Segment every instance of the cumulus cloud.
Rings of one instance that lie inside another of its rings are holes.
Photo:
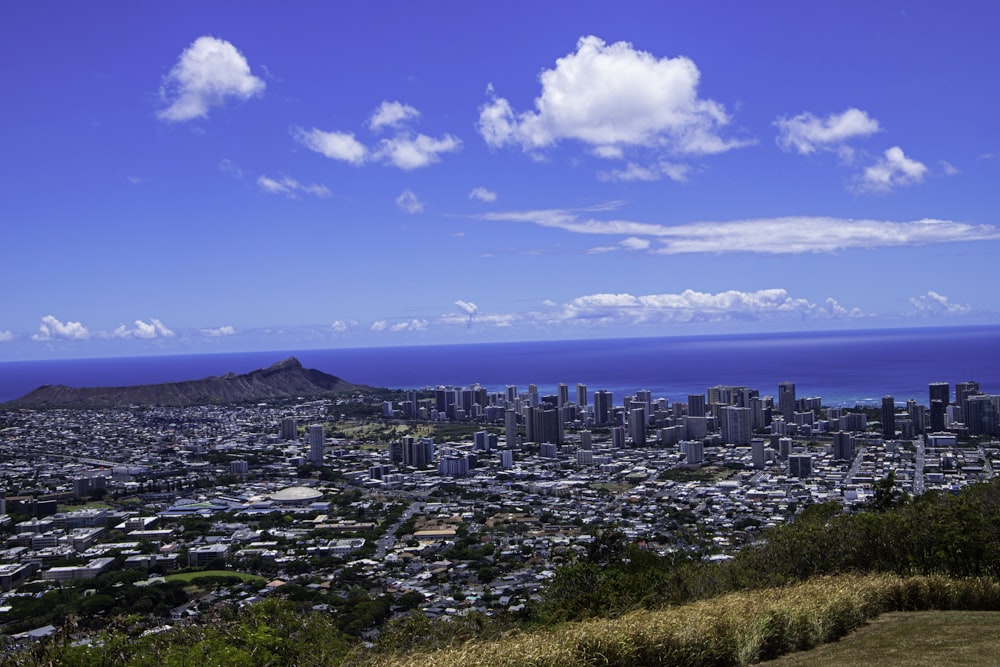
[[[334,132],[327,132],[314,128],[307,130],[295,126],[292,130],[293,137],[307,148],[328,158],[347,162],[355,166],[359,166],[365,163],[369,151],[352,133]]]
[[[857,188],[862,191],[888,191],[896,187],[911,185],[922,182],[928,168],[918,161],[906,157],[902,149],[898,146],[894,146],[885,151],[884,156],[874,164],[864,169],[857,179]]]
[[[930,219],[902,222],[874,220],[856,220],[828,217],[795,216],[716,222],[698,222],[676,225],[670,225],[615,219],[602,219],[581,215],[581,211],[562,209],[536,210],[486,213],[477,217],[484,220],[530,223],[580,234],[613,235],[640,238],[647,237],[659,243],[649,251],[661,254],[752,252],[770,254],[781,254],[815,252],[834,252],[855,248],[918,245],[934,243],[1000,239],[1000,228],[990,225]]]
[[[353,133],[293,127],[292,134],[302,145],[329,158],[344,161],[359,167],[369,160],[394,166],[404,170],[421,168],[439,162],[442,154],[459,151],[462,141],[449,133],[437,138],[412,131],[408,124],[419,118],[420,114],[414,107],[398,102],[383,101],[373,113],[368,124],[373,133],[389,129],[393,130],[393,136],[382,139],[376,145],[369,147],[357,139]]]
[[[290,198],[297,198],[299,193],[309,194],[317,197],[324,198],[328,197],[332,194],[326,186],[318,184],[313,184],[309,185],[303,184],[294,179],[287,177],[283,177],[275,179],[262,175],[257,180],[258,187],[265,192],[273,194],[280,194]]]
[[[51,315],[47,315],[42,318],[38,333],[33,335],[32,340],[41,341],[58,339],[75,340],[81,340],[90,338],[91,334],[87,328],[80,322],[69,321],[64,323],[57,319]]]
[[[497,197],[497,193],[481,186],[473,189],[468,196],[471,199],[475,199],[487,203],[496,201]]]
[[[392,102],[387,101],[383,101],[380,105],[373,113],[368,125],[374,132],[386,127],[398,127],[404,123],[418,118],[420,115],[419,111],[413,107],[396,101]]]
[[[968,313],[972,310],[970,305],[951,303],[948,297],[932,291],[928,291],[925,295],[914,297],[909,299],[919,314],[935,315],[946,314],[944,315],[964,314]]]
[[[177,62],[165,78],[161,91],[161,97],[170,104],[156,115],[159,119],[172,122],[177,122],[207,117],[210,107],[219,106],[231,98],[246,100],[263,93],[265,82],[251,73],[247,60],[230,42],[210,36],[202,36],[195,40],[180,56]]]
[[[391,332],[409,331],[419,331],[427,329],[429,322],[425,319],[410,319],[412,320],[395,323],[388,327]]]
[[[17,337],[9,330],[0,331],[0,343],[12,342]]]
[[[176,334],[168,328],[158,319],[152,318],[149,323],[139,320],[135,320],[134,327],[129,328],[122,324],[108,334],[107,337],[116,338],[134,338],[149,339],[161,337],[172,337]]]
[[[815,320],[852,319],[868,317],[859,308],[842,306],[836,299],[828,298],[819,303],[791,295],[785,289],[774,288],[751,291],[728,290],[716,293],[707,293],[689,289],[682,292],[635,295],[628,293],[600,293],[584,295],[560,304],[552,301],[545,301],[546,309],[522,313],[482,313],[476,310],[475,326],[509,327],[513,325],[607,327],[652,325],[673,323],[770,320],[774,319]],[[432,324],[471,327],[473,323],[467,314],[448,314],[436,319]]]
[[[370,331],[376,332],[385,330],[389,326],[387,320],[377,320],[372,323],[369,328]]]
[[[402,192],[395,200],[396,205],[402,210],[407,213],[412,214],[421,213],[424,209],[424,204],[412,190],[407,189]]]
[[[358,322],[354,320],[335,320],[331,325],[331,330],[335,333],[343,333],[358,326]]]
[[[805,156],[819,150],[830,150],[842,153],[850,150],[844,143],[851,139],[870,135],[880,131],[879,123],[865,112],[856,108],[850,108],[839,114],[834,113],[822,118],[811,113],[805,112],[791,118],[779,118],[774,122],[779,131],[777,142],[784,151],[795,151]]]
[[[422,134],[411,135],[407,134],[400,134],[390,139],[382,139],[373,155],[374,158],[393,165],[404,170],[410,170],[420,168],[439,162],[441,154],[456,151],[461,145],[461,141],[448,133],[439,139]]]
[[[617,169],[598,172],[598,178],[603,181],[619,182],[636,181],[644,181],[648,182],[657,181],[665,177],[678,182],[686,182],[691,167],[683,164],[661,161],[660,162],[646,167],[632,162],[628,163],[624,169]]]
[[[458,300],[453,303],[467,315],[467,325],[471,327],[478,314],[479,308],[475,303],[461,300]]]
[[[642,295],[601,293],[582,296],[565,303],[551,316],[562,320],[602,325],[613,324],[640,324],[668,322],[743,320],[756,320],[787,316],[823,319],[863,316],[859,309],[844,309],[835,300],[829,299],[823,304],[813,303],[806,299],[791,296],[786,290],[777,288],[752,291],[730,290],[713,294],[690,290],[679,293],[669,293]]]
[[[480,108],[479,133],[490,147],[518,145],[527,151],[545,149],[567,139],[582,142],[606,157],[620,156],[623,147],[649,147],[687,155],[703,155],[723,152],[745,145],[749,142],[723,138],[718,132],[731,121],[722,104],[697,96],[700,73],[694,62],[684,57],[658,58],[625,42],[607,43],[595,36],[584,36],[578,41],[576,51],[556,60],[554,68],[544,70],[539,76],[541,92],[534,102],[534,109],[516,115],[509,101],[489,89],[491,100]]]
[[[200,330],[200,333],[206,336],[213,337],[221,337],[235,335],[238,331],[232,326],[227,325],[214,328],[205,328]]]

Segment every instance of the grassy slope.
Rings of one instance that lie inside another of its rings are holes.
[[[1000,637],[995,633],[1000,624],[1000,612],[948,611],[890,613],[876,619],[867,626],[837,642],[824,645],[812,650],[796,653],[760,664],[772,667],[838,667],[863,664],[872,667],[936,667],[943,665],[958,667],[978,667],[988,665],[1000,665]]]
[[[552,667],[590,665],[633,667],[637,665],[745,665],[839,639],[888,612],[904,610],[953,609],[1000,610],[1000,584],[989,579],[953,579],[945,577],[900,577],[889,575],[819,577],[784,588],[734,593],[665,610],[635,612],[613,619],[597,619],[563,624],[547,630],[516,634],[495,642],[475,640],[443,650],[382,655],[361,664],[407,667],[508,667],[523,666]],[[868,658],[843,661],[836,664],[868,664]]]

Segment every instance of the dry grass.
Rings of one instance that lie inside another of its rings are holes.
[[[1000,621],[1000,612],[968,611],[933,611],[885,614],[843,640],[821,646],[809,651],[795,653],[764,664],[770,667],[838,667],[863,664],[869,667],[938,667],[943,664],[952,667],[980,667],[1000,665],[1000,637],[995,633]]]
[[[836,640],[885,612],[934,609],[1000,610],[1000,583],[985,579],[953,579],[945,577],[902,577],[887,575],[825,577],[785,588],[736,593],[679,607],[649,612],[634,612],[615,619],[601,619],[565,624],[550,630],[516,634],[499,641],[473,641],[444,650],[374,656],[369,665],[425,667],[546,667],[668,665],[702,666],[717,665],[746,665]]]

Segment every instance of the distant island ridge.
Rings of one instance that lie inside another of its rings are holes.
[[[181,407],[217,403],[239,403],[305,396],[313,396],[354,391],[362,387],[317,370],[304,368],[298,359],[290,357],[268,367],[243,374],[228,373],[220,376],[212,376],[197,380],[116,387],[86,387],[78,388],[61,385],[44,385],[2,406],[10,408],[72,408],[95,409],[124,407],[132,405]]]

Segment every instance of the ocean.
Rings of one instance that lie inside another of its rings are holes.
[[[884,395],[892,395],[900,404],[911,397],[926,405],[929,382],[978,381],[985,393],[1000,393],[1000,326],[963,327],[583,340],[259,352],[119,358],[0,362],[0,401],[12,400],[45,383],[75,386],[121,386],[197,379],[229,372],[243,373],[268,366],[294,354],[306,367],[319,369],[354,383],[401,389],[478,383],[493,392],[513,383],[522,392],[530,382],[549,394],[560,383],[567,383],[574,397],[576,383],[586,384],[590,393],[602,388],[613,392],[615,401],[642,388],[674,402],[718,384],[750,386],[764,395],[777,395],[778,382],[794,381],[798,397],[820,396],[828,406],[879,402]]]

